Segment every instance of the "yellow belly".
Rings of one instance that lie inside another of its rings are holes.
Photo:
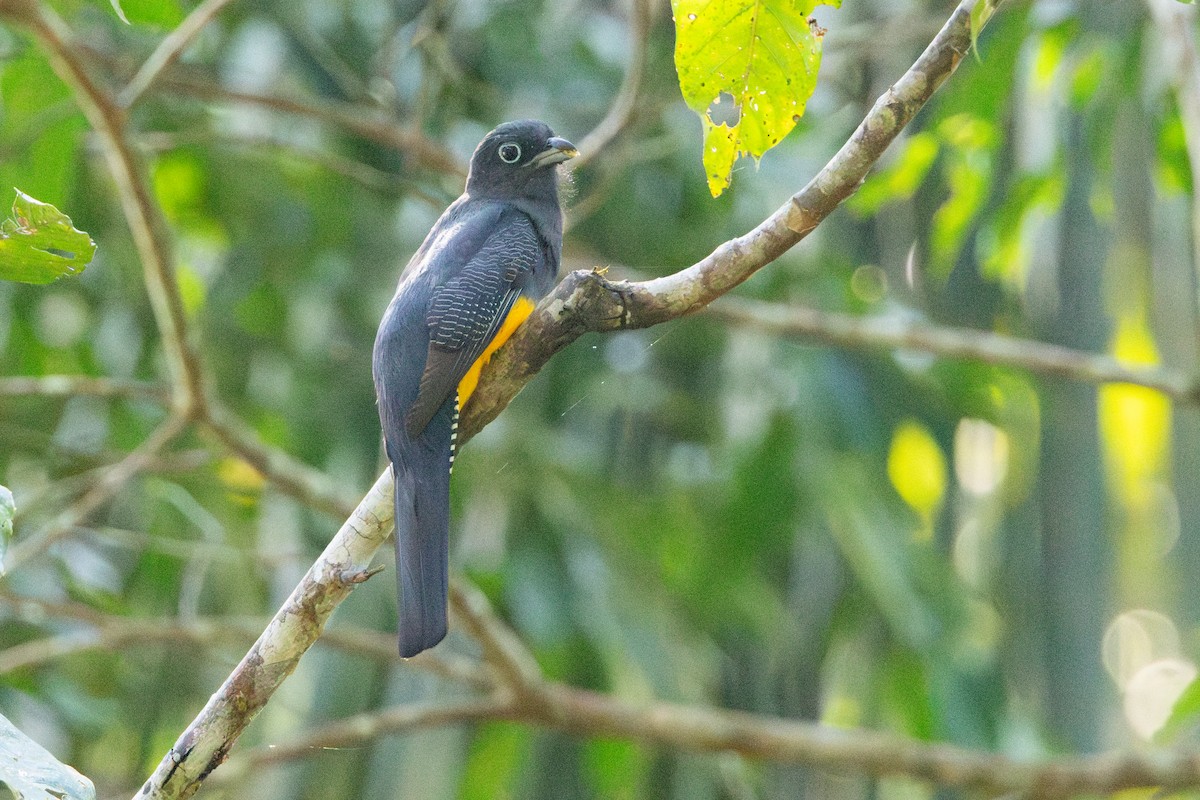
[[[458,408],[462,409],[476,388],[482,368],[490,359],[492,355],[530,315],[535,306],[534,302],[524,297],[518,297],[504,321],[494,337],[464,376],[458,386]]]

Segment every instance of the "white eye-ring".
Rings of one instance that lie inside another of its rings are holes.
[[[500,159],[504,162],[510,164],[514,163],[520,159],[521,155],[521,150],[520,146],[512,142],[507,142],[500,145],[497,151]]]

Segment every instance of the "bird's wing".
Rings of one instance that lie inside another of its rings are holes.
[[[514,212],[503,217],[482,246],[454,278],[437,288],[433,294],[427,316],[430,338],[425,367],[420,381],[417,398],[405,418],[405,426],[410,438],[418,436],[436,412],[450,396],[503,324],[528,278],[543,255],[540,239],[530,219],[524,213]]]

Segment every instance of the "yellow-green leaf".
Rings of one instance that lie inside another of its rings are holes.
[[[887,473],[894,487],[903,500],[926,520],[932,531],[932,518],[944,500],[947,483],[947,467],[945,458],[940,447],[928,430],[918,423],[910,420],[901,424],[894,433],[887,459]]]
[[[39,284],[48,284],[63,276],[81,272],[92,259],[96,246],[88,234],[74,228],[70,219],[51,204],[41,202],[16,189],[11,218],[0,221],[0,279]]]
[[[6,487],[0,484],[0,576],[4,573],[3,560],[13,533],[13,518],[15,514],[15,504],[12,492]]]
[[[970,13],[970,23],[971,44],[977,59],[979,58],[977,41],[979,33],[997,9],[995,0],[978,0]]]
[[[717,197],[729,185],[734,162],[744,154],[758,159],[793,129],[815,87],[824,31],[807,17],[821,0],[672,0],[676,29],[675,61],[684,100],[701,118],[704,129],[703,162],[710,191]],[[715,118],[714,110],[724,96],[731,98],[734,112],[729,119]],[[825,0],[828,5],[838,6],[841,0]]]

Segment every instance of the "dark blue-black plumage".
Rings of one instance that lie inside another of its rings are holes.
[[[412,656],[440,642],[447,630],[449,483],[457,427],[459,383],[495,337],[520,297],[535,302],[553,287],[560,262],[562,226],[555,165],[576,154],[574,148],[543,123],[529,120],[501,124],[483,139],[472,157],[465,192],[443,213],[404,270],[395,295],[383,317],[374,346],[373,371],[386,448],[395,480],[396,557],[400,606],[399,645],[401,656]]]

